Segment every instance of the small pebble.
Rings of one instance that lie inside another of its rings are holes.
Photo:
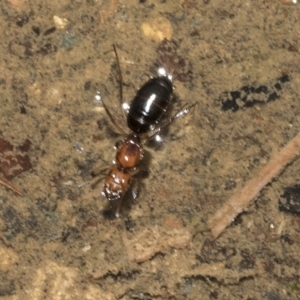
[[[83,148],[77,141],[74,146],[77,151],[81,153],[81,151],[82,153],[84,149]]]
[[[171,40],[173,33],[173,29],[171,23],[168,19],[161,17],[155,17],[157,18],[152,18],[147,20],[147,22],[142,23],[141,27],[142,31],[145,36],[158,42],[160,42],[164,40],[165,39]]]
[[[64,29],[67,25],[70,22],[65,18],[61,18],[57,16],[53,16],[53,20],[56,27],[56,28],[60,29]]]

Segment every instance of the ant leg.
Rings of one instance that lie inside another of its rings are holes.
[[[104,167],[100,166],[102,167],[98,167],[94,169],[93,169],[91,173],[92,177],[95,177],[99,175],[107,175],[106,172],[108,171],[110,167]]]
[[[198,105],[198,102],[195,102],[191,104],[190,105],[186,104],[182,106],[180,110],[172,117],[162,124],[156,128],[153,129],[150,133],[146,139],[146,142],[150,141],[164,128],[177,119],[180,118],[184,117],[187,113],[189,113],[191,109]]]
[[[91,184],[92,188],[93,188],[106,176],[109,169],[109,167],[104,167],[100,166],[102,167],[98,167],[93,170],[92,169],[91,176],[93,177],[92,179],[85,182],[77,185],[78,188],[81,188],[88,184]],[[98,177],[101,175],[102,175],[102,177]]]
[[[120,99],[119,99],[121,106],[122,111],[124,119],[126,120],[125,105],[126,105],[123,98],[123,80],[121,68],[118,55],[117,52],[116,46],[113,43],[113,46],[116,58],[118,68],[119,76],[119,93]]]
[[[114,219],[118,219],[120,216],[120,210],[123,198],[123,197],[113,202],[110,201],[109,203],[109,207],[108,207],[102,211],[104,212],[102,212],[105,218],[112,220]]]
[[[133,182],[131,186],[131,193],[133,200],[136,200],[138,197],[140,192],[141,180],[142,176],[141,175],[140,168],[138,168],[132,172],[131,173],[132,177],[133,176],[137,175],[137,178],[134,178]]]
[[[107,175],[107,171],[110,169],[111,165],[112,164],[110,164],[106,161],[100,157],[100,160],[106,165],[105,167],[101,166],[97,167],[91,171],[91,176],[94,177],[98,176],[99,174],[102,175]]]
[[[110,119],[113,124],[123,136],[127,136],[126,132],[122,129],[115,119],[110,112],[108,108],[102,98],[102,103],[105,110]]]
[[[114,214],[116,218],[119,218],[120,216],[120,209],[123,198],[123,196],[120,200],[119,198],[117,205],[114,209],[115,209],[115,213]]]
[[[89,183],[90,181],[93,189],[107,174],[110,167],[104,167],[100,166],[102,167],[98,167],[92,170],[91,175],[93,178],[93,179],[89,181]]]

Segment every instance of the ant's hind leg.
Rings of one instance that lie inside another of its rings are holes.
[[[123,136],[124,136],[128,135],[126,133],[121,127],[110,112],[107,106],[103,100],[102,99],[102,103],[105,110],[110,119],[113,124]]]
[[[116,46],[113,43],[113,46],[116,58],[119,75],[119,99],[123,115],[123,116],[126,121],[127,117],[127,105],[124,101],[123,94],[123,78],[120,63],[119,58],[117,52]]]
[[[108,172],[110,167],[108,166],[104,166],[106,167],[101,166],[96,168],[91,171],[92,180],[90,181],[92,188],[95,188],[98,184],[98,183],[104,179]]]
[[[110,220],[114,220],[119,218],[120,216],[120,212],[122,200],[120,199],[116,201],[118,202],[112,202],[108,203],[108,207],[102,211],[102,215],[107,219]]]
[[[138,198],[140,194],[142,187],[142,180],[149,177],[149,170],[145,169],[140,169],[139,167],[139,169],[135,171],[133,179],[130,190],[132,201],[133,202],[135,202]]]
[[[130,189],[132,200],[134,201],[138,198],[140,193],[141,187],[141,178],[140,174],[138,174],[136,179],[135,177],[132,183],[131,190]]]

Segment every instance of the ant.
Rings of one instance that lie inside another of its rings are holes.
[[[143,146],[154,138],[164,128],[178,118],[185,116],[197,103],[189,104],[185,104],[175,115],[163,122],[161,120],[166,113],[170,105],[173,89],[172,76],[166,74],[165,70],[161,70],[157,77],[150,78],[137,92],[136,96],[134,97],[129,106],[123,102],[123,82],[122,73],[116,46],[113,45],[119,76],[119,86],[120,102],[124,117],[127,121],[127,125],[130,130],[129,134],[120,126],[102,99],[102,103],[107,115],[113,124],[124,137],[124,139],[118,143],[115,163],[111,168],[108,174],[105,174],[105,182],[102,194],[110,203],[112,207],[116,209],[114,215],[118,218],[120,214],[120,207],[124,196],[130,187],[132,182],[132,177],[140,172],[139,165],[143,157]],[[92,177],[104,172],[99,169],[92,170]]]

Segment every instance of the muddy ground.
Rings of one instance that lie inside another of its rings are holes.
[[[288,1],[197,1],[115,0],[107,1],[87,0],[35,1],[5,0],[1,2],[0,105],[0,174],[22,190],[22,196],[0,184],[0,241],[1,263],[0,298],[7,299],[263,299],[271,300],[300,299],[300,263],[299,246],[300,236],[299,199],[300,159],[296,160],[262,190],[247,211],[237,217],[218,239],[213,240],[206,222],[230,196],[258,173],[273,155],[298,133],[300,126],[300,40],[299,5]],[[110,220],[105,212],[109,204],[101,195],[103,183],[90,182],[92,169],[113,161],[115,154],[114,146],[121,137],[107,116],[99,99],[100,94],[122,127],[126,129],[119,104],[119,79],[113,45],[117,48],[124,81],[124,98],[129,103],[138,88],[162,65],[167,66],[174,76],[175,89],[170,112],[174,114],[185,103],[199,102],[185,118],[177,120],[164,132],[163,142],[147,145],[141,169],[141,190],[138,199],[132,200],[129,192],[123,201],[120,219]],[[292,198],[296,207],[279,206],[279,200]]]

